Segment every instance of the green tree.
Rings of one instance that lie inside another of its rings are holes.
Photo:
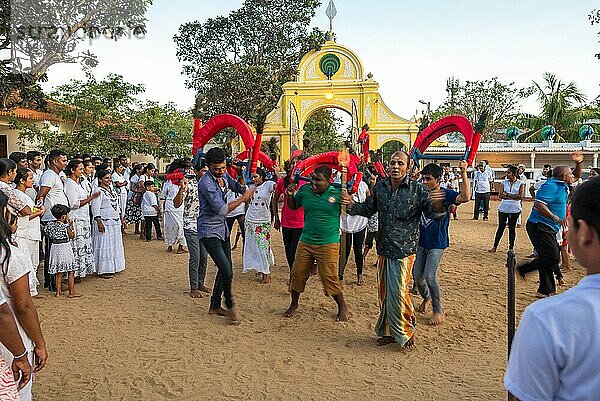
[[[543,83],[533,82],[534,92],[540,104],[541,112],[539,116],[524,116],[521,125],[532,131],[524,140],[534,142],[538,142],[542,140],[540,133],[542,126],[551,125],[556,129],[557,141],[580,142],[578,130],[585,121],[596,116],[598,112],[591,106],[585,104],[587,100],[586,96],[573,81],[568,83],[561,81],[553,73],[545,73],[543,77]]]
[[[177,47],[177,57],[183,64],[183,73],[186,77],[186,85],[196,91],[203,99],[203,111],[206,119],[222,113],[233,113],[256,125],[257,119],[262,120],[275,107],[282,92],[282,84],[294,79],[300,59],[309,50],[318,48],[324,41],[324,33],[315,28],[310,32],[308,27],[321,1],[315,0],[245,0],[240,9],[232,11],[229,15],[211,18],[204,22],[196,21],[183,24],[174,39]]]
[[[338,135],[338,131],[342,124],[342,119],[335,116],[334,112],[329,109],[321,109],[312,114],[304,126],[304,140],[310,140],[310,154],[316,154],[333,150],[341,150],[343,143],[343,139]]]
[[[44,95],[40,87],[36,83],[36,79],[30,74],[17,71],[11,68],[12,60],[10,59],[0,59],[0,110],[10,109],[21,106],[42,109],[45,107],[45,102]],[[0,0],[0,54],[10,55],[11,47],[10,35],[11,23],[11,5],[9,0]],[[45,76],[41,77],[42,81]]]
[[[128,152],[136,152],[149,154],[159,157],[181,156],[190,154],[192,120],[191,113],[181,112],[172,104],[160,105],[150,102],[142,105],[136,98],[144,92],[144,86],[127,82],[120,75],[110,75],[99,82],[89,74],[87,81],[72,80],[69,84],[60,86],[50,96],[49,110],[59,118],[66,129],[57,132],[48,125],[41,128],[32,124],[13,122],[14,127],[21,130],[20,137],[21,142],[38,143],[40,150],[47,151],[54,148],[64,149],[70,153],[89,153],[107,156]]]
[[[450,86],[451,82],[457,83],[453,79],[449,79],[446,90],[448,95],[440,107],[432,112],[432,122],[449,115],[456,114],[465,115],[474,125],[483,113],[487,112],[487,120],[483,135],[483,141],[494,141],[503,138],[497,133],[498,129],[504,128],[514,123],[517,119],[520,111],[521,101],[531,93],[531,88],[517,88],[514,83],[505,84],[499,81],[497,77],[485,80],[466,81],[463,85]]]

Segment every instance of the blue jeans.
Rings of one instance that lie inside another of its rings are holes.
[[[419,246],[417,250],[416,258],[414,263],[413,270],[414,279],[418,287],[420,295],[426,300],[432,300],[433,313],[442,313],[441,298],[441,291],[437,275],[440,262],[445,249],[426,249]]]
[[[196,290],[203,286],[206,274],[207,262],[207,252],[204,246],[200,241],[195,231],[184,229],[184,234],[188,248],[189,254],[189,270],[190,290]]]
[[[225,304],[228,309],[233,308],[232,287],[233,270],[232,266],[230,242],[229,237],[222,241],[218,238],[202,238],[201,241],[216,266],[218,271],[215,280],[212,294],[210,302],[210,308],[215,309],[220,308],[222,304],[222,298],[225,297]]]

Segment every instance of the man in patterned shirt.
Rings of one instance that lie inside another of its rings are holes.
[[[409,177],[411,161],[407,152],[399,151],[391,156],[388,177],[380,181],[374,186],[371,194],[364,203],[353,203],[351,196],[343,194],[343,204],[347,205],[349,214],[369,217],[378,211],[379,221],[379,230],[377,240],[377,250],[379,257],[378,273],[380,313],[376,328],[378,338],[377,345],[384,345],[396,342],[407,348],[414,347],[415,314],[409,295],[410,276],[419,237],[419,225],[422,213],[428,218],[439,220],[444,217],[443,204],[446,192],[442,189],[431,190]]]
[[[175,209],[184,204],[184,234],[189,252],[189,266],[190,296],[193,298],[203,298],[201,292],[210,293],[210,289],[204,285],[207,263],[207,252],[204,246],[200,241],[197,234],[197,220],[199,213],[198,188],[198,180],[205,174],[208,168],[203,160],[198,162],[193,166],[195,177],[182,179],[181,185],[186,188],[177,194],[173,201]]]

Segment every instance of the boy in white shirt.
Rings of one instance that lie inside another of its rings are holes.
[[[144,184],[146,190],[142,198],[141,209],[142,207],[142,213],[146,223],[145,226],[145,237],[147,242],[151,241],[152,225],[154,223],[157,239],[162,240],[162,233],[160,225],[160,220],[161,212],[155,192],[157,191],[153,180],[148,180],[144,182]]]
[[[533,303],[525,309],[513,342],[504,383],[505,387],[521,401],[540,400],[597,400],[600,393],[600,380],[598,380],[598,361],[600,361],[600,305],[600,262],[598,258],[600,251],[600,179],[591,179],[580,186],[572,193],[571,214],[567,219],[569,229],[567,233],[568,240],[579,263],[586,271],[586,276],[574,287],[557,296],[552,296]]]

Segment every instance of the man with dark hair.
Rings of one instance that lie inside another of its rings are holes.
[[[441,291],[437,275],[439,266],[445,249],[449,246],[449,233],[450,213],[449,208],[469,201],[470,191],[467,174],[467,161],[460,161],[461,176],[460,187],[460,193],[445,187],[445,199],[443,205],[445,216],[440,220],[434,220],[423,215],[421,218],[419,243],[413,270],[415,282],[423,299],[418,309],[418,313],[426,313],[429,306],[433,306],[433,315],[428,322],[433,325],[438,325],[444,322],[444,315],[441,303]],[[432,163],[425,166],[421,172],[423,182],[430,190],[435,191],[440,189],[442,174],[442,168],[436,164]]]
[[[209,314],[214,314],[228,317],[231,324],[236,325],[241,323],[234,309],[231,287],[232,283],[233,273],[230,242],[229,238],[230,234],[226,222],[226,215],[240,204],[249,200],[254,193],[254,189],[246,189],[244,178],[240,171],[238,171],[238,181],[233,180],[227,172],[226,157],[225,151],[220,148],[211,148],[206,155],[206,161],[209,171],[201,177],[198,183],[198,192],[199,212],[197,224],[197,233],[198,237],[218,269],[210,302]],[[226,193],[232,190],[243,193],[241,197],[230,203],[226,203]],[[222,300],[224,296],[227,310],[222,308]]]
[[[9,159],[14,161],[17,166],[17,169],[27,169],[28,167],[28,163],[27,156],[25,153],[21,152],[13,152],[9,155]]]
[[[539,299],[556,293],[556,286],[553,275],[554,271],[559,271],[560,251],[556,238],[557,231],[566,226],[566,208],[570,185],[581,175],[581,168],[584,156],[581,152],[573,152],[570,157],[577,163],[573,171],[567,166],[558,166],[554,168],[552,176],[540,187],[535,196],[535,202],[526,226],[527,233],[537,254],[534,259],[518,267],[519,276],[524,280],[526,274],[537,269],[539,275],[539,286],[536,295]]]
[[[330,182],[332,171],[329,166],[318,166],[310,175],[310,185],[304,185],[296,191],[296,184],[290,183],[286,189],[286,199],[288,207],[292,210],[296,210],[302,207],[304,211],[304,227],[297,248],[291,272],[291,277],[289,286],[291,295],[291,304],[285,313],[285,317],[292,317],[297,309],[300,295],[304,291],[314,263],[316,262],[325,293],[333,298],[337,304],[339,310],[335,321],[348,321],[352,315],[349,311],[344,299],[338,273],[339,244],[340,240],[341,189],[333,187]]]
[[[480,209],[482,206],[483,212],[483,220],[488,220],[489,207],[490,195],[494,178],[490,169],[488,169],[484,161],[480,161],[477,166],[473,174],[474,202],[473,220],[479,220]]]
[[[68,201],[64,191],[63,182],[59,174],[67,167],[67,158],[65,152],[58,150],[52,150],[48,155],[48,168],[40,178],[39,189],[36,200],[43,203],[47,212],[42,216],[41,221],[43,226],[55,219],[51,212],[51,207],[57,204],[68,205]],[[46,234],[45,239],[44,275],[45,279],[44,286],[49,288],[50,291],[55,291],[53,278],[48,273],[49,258],[51,242],[50,238]]]
[[[600,393],[600,381],[597,374],[600,355],[600,250],[600,179],[594,178],[578,186],[572,195],[571,214],[568,218],[568,241],[578,262],[586,270],[586,276],[573,288],[557,296],[537,301],[526,308],[523,314],[513,342],[504,382],[506,389],[520,400],[524,401],[543,400],[589,400],[596,399]]]
[[[408,348],[414,348],[415,316],[408,289],[412,265],[417,248],[419,236],[419,224],[422,215],[438,220],[446,216],[443,206],[445,194],[443,189],[431,190],[410,178],[409,173],[412,164],[409,155],[403,151],[397,151],[390,157],[389,176],[376,184],[373,188],[372,193],[364,203],[353,204],[352,199],[349,195],[344,195],[344,204],[348,204],[348,213],[362,215],[369,217],[379,211],[379,229],[377,241],[377,249],[380,259],[378,268],[380,313],[376,328],[378,338],[377,345],[384,345],[396,342]]]

